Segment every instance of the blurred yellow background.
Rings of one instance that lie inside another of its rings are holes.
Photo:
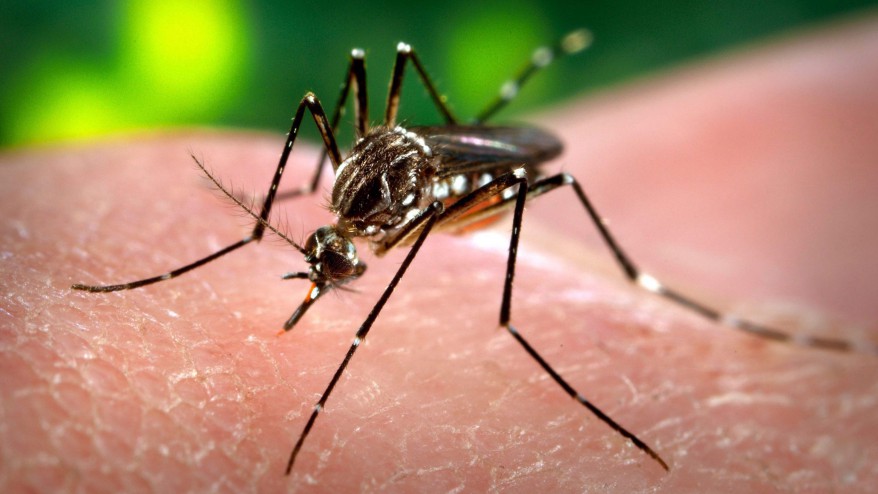
[[[441,1],[432,3],[339,1],[327,3],[221,0],[140,0],[87,2],[6,0],[0,20],[0,146],[6,147],[89,138],[116,133],[176,126],[218,126],[251,127],[283,131],[304,91],[314,90],[328,105],[335,101],[351,47],[366,49],[372,117],[379,117],[397,41],[411,42],[457,114],[465,119],[481,109],[507,77],[511,76],[540,44],[549,43],[576,27],[587,27],[595,33],[595,43],[588,53],[561,62],[534,80],[505,116],[678,63],[863,9],[876,3],[850,0],[707,1],[649,2],[637,0],[580,2],[510,0],[502,2]],[[424,124],[441,121],[413,77],[408,76],[401,114],[408,120]]]

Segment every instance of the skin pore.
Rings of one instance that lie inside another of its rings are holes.
[[[877,357],[791,347],[760,340],[714,324],[626,283],[570,191],[551,193],[526,207],[513,302],[513,324],[575,388],[654,448],[671,465],[669,474],[567,397],[497,324],[508,237],[508,219],[476,235],[429,237],[321,414],[290,478],[282,475],[290,449],[358,327],[405,255],[404,249],[377,260],[360,247],[369,270],[346,291],[323,297],[290,334],[275,335],[307,290],[307,282],[279,277],[305,267],[300,254],[274,238],[241,250],[179,278],[132,291],[106,294],[71,292],[71,283],[117,283],[159,274],[238,241],[249,229],[249,220],[205,186],[189,156],[190,150],[236,190],[260,193],[271,177],[282,139],[275,135],[203,132],[138,137],[84,146],[8,152],[0,158],[3,215],[0,311],[0,487],[2,491],[323,491],[665,491],[867,491],[878,479]],[[567,147],[555,166],[576,175],[637,265],[669,285],[725,309],[787,328],[862,341],[876,341],[874,245],[878,244],[878,100],[878,19],[874,16],[696,65],[566,105],[535,120],[558,134]],[[296,240],[332,219],[324,209],[329,180],[314,197],[284,202],[274,217]],[[318,154],[315,148],[300,142],[294,150],[286,187],[305,184]]]

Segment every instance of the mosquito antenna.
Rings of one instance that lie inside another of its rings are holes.
[[[258,222],[291,245],[303,254],[306,254],[305,249],[267,221],[263,219],[225,187],[206,167],[195,155],[190,153],[190,155],[197,165],[201,170],[217,189]]]
[[[481,124],[490,118],[502,109],[512,100],[516,97],[520,89],[531,77],[551,63],[560,56],[573,55],[586,49],[591,45],[593,38],[591,31],[584,29],[578,29],[569,33],[553,45],[540,47],[534,51],[529,62],[523,67],[513,79],[509,80],[502,85],[498,96],[473,120],[472,124]]]

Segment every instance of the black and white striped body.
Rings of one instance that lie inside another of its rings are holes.
[[[420,230],[427,209],[438,202],[448,208],[464,197],[469,197],[478,188],[495,181],[497,177],[519,169],[534,179],[542,178],[539,166],[562,152],[562,143],[549,132],[529,127],[498,127],[482,125],[449,125],[432,127],[374,127],[358,141],[347,158],[338,165],[329,208],[338,218],[336,224],[323,226],[309,236],[305,244],[305,260],[310,264],[307,278],[317,285],[306,300],[313,300],[323,292],[323,285],[337,286],[353,281],[365,271],[365,264],[359,259],[354,238],[365,238],[379,257],[395,246],[410,244]],[[479,214],[482,210],[466,208],[464,214],[438,215],[437,228],[451,229],[469,227],[468,216]],[[504,190],[493,202],[498,203],[515,196],[517,188],[513,187]]]
[[[437,173],[437,168],[432,149],[418,134],[398,126],[394,128],[376,127],[358,141],[351,153],[338,167],[331,197],[331,210],[338,216],[338,227],[352,236],[367,237],[373,240],[383,239],[389,232],[404,226],[432,202],[431,184]]]
[[[512,222],[499,322],[565,393],[668,471],[669,466],[656,451],[593,404],[562,377],[512,325],[512,288],[525,202],[560,188],[572,188],[587,221],[596,228],[627,280],[709,319],[766,339],[831,350],[878,354],[878,348],[869,342],[862,344],[830,338],[801,336],[728,315],[662,284],[659,280],[640,270],[623,250],[577,180],[567,173],[543,174],[542,165],[562,153],[562,144],[555,136],[537,128],[488,125],[484,123],[505,106],[528,79],[556,57],[579,52],[591,43],[590,33],[576,29],[552,46],[538,48],[523,69],[502,87],[499,95],[468,125],[460,125],[427,74],[411,45],[399,43],[382,126],[370,127],[363,49],[351,51],[350,63],[336,108],[329,119],[316,95],[307,92],[298,105],[272,181],[260,210],[255,212],[222,186],[197,159],[196,163],[217,187],[256,221],[251,234],[210,255],[163,274],[126,283],[111,285],[73,284],[72,289],[99,292],[127,290],[169,280],[259,240],[270,230],[303,254],[307,270],[289,273],[283,279],[305,279],[311,282],[304,299],[283,326],[284,332],[292,329],[315,302],[326,293],[361,276],[367,268],[360,260],[353,240],[365,239],[378,257],[397,246],[411,246],[395,274],[356,333],[352,343],[313,410],[291,452],[285,472],[289,475],[303,444],[338,381],[429,234],[437,231],[464,232],[481,226],[511,209]],[[300,245],[279,231],[270,222],[273,201],[285,195],[277,191],[305,114],[309,111],[323,140],[324,150],[310,184],[285,196],[316,193],[326,158],[336,174],[329,207],[337,221],[317,229]],[[412,65],[445,122],[442,126],[401,127],[396,124],[405,65]],[[343,160],[334,136],[350,93],[354,96],[355,129],[358,140],[348,157]]]
[[[359,140],[350,154],[338,167],[332,192],[330,209],[339,217],[335,229],[342,235],[367,238],[380,254],[385,251],[377,247],[406,228],[433,202],[440,201],[447,207],[503,174],[522,167],[532,179],[542,178],[539,165],[559,155],[562,149],[560,141],[552,135],[539,129],[524,127],[456,126],[402,128],[376,127]],[[515,191],[511,189],[505,192],[511,196]]]

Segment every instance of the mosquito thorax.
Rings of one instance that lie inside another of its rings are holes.
[[[391,128],[382,126],[374,128],[357,142],[349,157],[339,165],[332,193],[331,210],[339,217],[339,221],[353,228],[358,236],[370,236],[400,225],[431,202],[430,191],[435,169],[432,151],[421,136],[400,126]]]
[[[365,271],[365,264],[359,260],[356,248],[351,238],[342,230],[333,225],[328,225],[318,229],[307,238],[304,248],[306,252],[305,259],[310,265],[308,278],[313,282],[321,284],[327,283],[334,284],[341,284],[355,279]]]

